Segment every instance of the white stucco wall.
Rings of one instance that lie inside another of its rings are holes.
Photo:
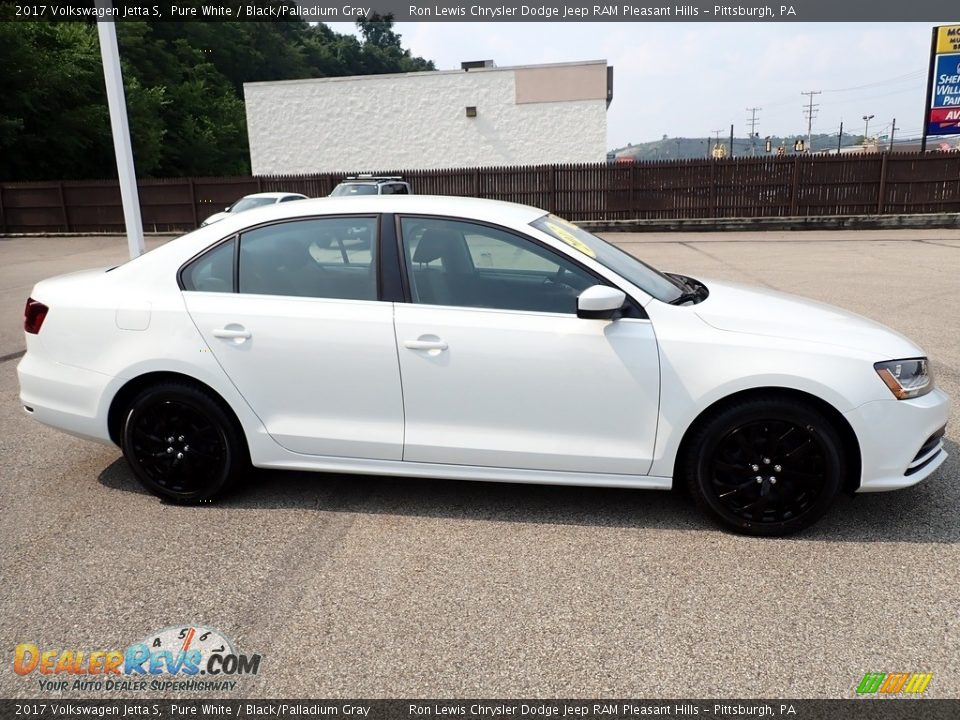
[[[585,162],[602,162],[606,155],[606,99],[517,103],[514,70],[495,69],[260,83],[249,83],[244,86],[252,168],[254,175],[326,172]],[[466,118],[465,107],[477,106],[477,118]]]

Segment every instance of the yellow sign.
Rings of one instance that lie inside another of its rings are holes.
[[[950,26],[942,26],[938,28],[936,54],[953,53],[960,53],[960,25],[954,25]]]

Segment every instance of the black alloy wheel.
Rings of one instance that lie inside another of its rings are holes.
[[[825,513],[839,491],[845,470],[841,440],[833,425],[812,408],[801,402],[786,398],[755,398],[730,406],[710,418],[694,433],[684,464],[691,493],[698,503],[725,526],[743,533],[766,536],[790,534],[809,526]]]
[[[141,484],[153,494],[176,503],[193,503],[208,500],[224,489],[238,472],[243,462],[245,449],[235,420],[228,415],[216,400],[200,388],[184,383],[164,383],[141,392],[131,404],[124,428],[122,447],[124,455]]]

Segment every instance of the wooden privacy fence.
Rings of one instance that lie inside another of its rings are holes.
[[[575,221],[606,220],[857,215],[960,212],[960,153],[864,153],[836,156],[713,159],[625,164],[557,165],[401,171],[383,173],[407,177],[417,194],[459,195],[498,199],[538,206]],[[124,231],[120,194],[116,180],[0,183],[0,234],[25,233]],[[145,179],[139,181],[142,218],[147,231],[190,230],[209,215],[247,194],[263,191],[297,191],[312,197],[326,196],[344,176],[343,172],[310,175],[246,177]]]

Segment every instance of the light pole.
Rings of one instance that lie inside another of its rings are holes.
[[[135,258],[145,252],[143,230],[125,100],[114,20],[100,19],[97,24],[108,104],[118,172],[118,176],[130,257]],[[96,7],[105,11],[113,7],[111,0],[96,0]]]
[[[865,121],[864,142],[864,146],[867,146],[869,121],[875,117],[875,115],[865,115],[861,117]]]

